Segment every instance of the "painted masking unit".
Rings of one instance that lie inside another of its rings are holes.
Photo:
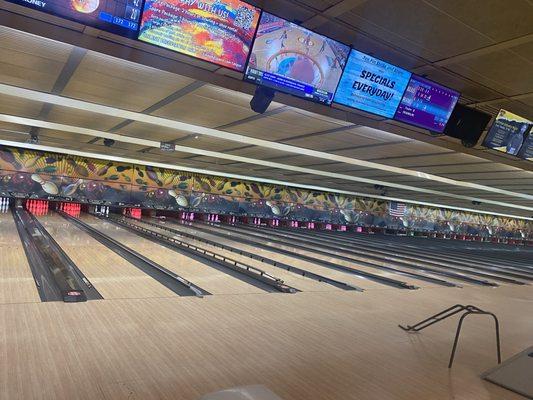
[[[257,217],[326,222],[336,224],[354,224],[362,226],[378,226],[388,228],[407,228],[447,233],[452,232],[488,236],[504,236],[520,238],[524,234],[531,235],[533,224],[527,220],[410,204],[406,205],[405,213],[402,217],[390,215],[390,202],[384,200],[352,196],[330,192],[318,192],[286,186],[239,180],[147,166],[55,153],[0,146],[0,196],[27,197],[31,194],[41,199],[70,201],[121,206],[133,206],[165,210],[185,210]]]

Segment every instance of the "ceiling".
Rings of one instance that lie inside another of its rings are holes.
[[[41,145],[65,150],[100,154],[188,168],[365,194],[529,217],[533,214],[533,177],[531,163],[480,148],[464,149],[454,139],[430,136],[427,132],[362,113],[328,108],[283,95],[262,115],[255,114],[249,107],[252,87],[241,82],[239,74],[143,44],[133,42],[0,1],[0,76],[0,141],[26,142],[30,132],[39,135]],[[531,2],[516,0],[513,7],[500,7],[501,1],[356,1],[294,1],[270,0],[255,4],[286,18],[300,20],[305,25],[367,52],[461,91],[462,101],[494,114],[502,107],[533,120],[533,78],[531,71],[533,48],[533,6]],[[178,150],[171,153],[158,150],[159,141],[173,141]],[[102,136],[118,140],[113,147],[104,147]],[[478,199],[483,204],[473,207],[471,199]],[[388,187],[385,191],[375,188],[375,183]]]

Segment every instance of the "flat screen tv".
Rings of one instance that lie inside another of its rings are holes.
[[[410,72],[352,48],[341,78],[333,102],[389,118],[393,117],[411,77]]]
[[[413,74],[393,119],[438,133],[442,133],[461,94],[456,91],[424,78]]]
[[[512,155],[518,155],[527,137],[533,123],[527,119],[502,109],[499,112],[495,120],[483,142],[483,146]]]
[[[350,51],[350,47],[263,11],[245,73],[244,79],[251,82],[271,88],[275,90],[325,104],[331,104],[337,86]]]
[[[123,36],[135,39],[137,35],[143,0],[44,0],[40,1],[16,0],[6,0],[10,2],[41,11],[99,29],[117,34]]]
[[[139,33],[139,40],[165,48],[240,72],[244,70],[261,12],[258,8],[239,0],[146,0],[143,11]]]

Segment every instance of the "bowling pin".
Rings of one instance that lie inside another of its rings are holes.
[[[42,189],[47,193],[49,194],[56,195],[60,192],[56,184],[50,181],[46,181],[40,176],[36,174],[32,174],[34,175],[31,175],[31,179],[41,185]]]

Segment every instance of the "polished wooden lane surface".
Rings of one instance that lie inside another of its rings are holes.
[[[479,374],[496,363],[492,325],[488,319],[476,315],[466,322],[453,370],[447,369],[456,320],[432,327],[420,334],[407,334],[397,327],[397,323],[413,323],[456,302],[471,303],[495,312],[502,323],[502,349],[504,359],[530,345],[533,328],[533,291],[528,287],[507,286],[494,289],[470,287],[462,289],[378,290],[363,292],[304,292],[291,295],[258,294],[177,298],[108,300],[76,304],[52,303],[4,305],[0,309],[0,398],[12,400],[26,399],[89,399],[93,400],[158,399],[197,400],[202,394],[238,385],[264,384],[286,400],[405,400],[420,399],[443,400],[521,400],[519,396],[480,379]]]
[[[181,235],[177,235],[165,230],[149,225],[143,225],[146,227],[168,236],[176,238],[187,243],[201,247],[226,257],[243,263],[260,269],[283,280],[287,284],[299,290],[312,291],[328,291],[343,290],[334,286],[304,277],[298,274],[287,271],[281,268],[275,267],[270,265],[243,255],[216,247],[203,242],[191,239]],[[223,238],[217,238],[217,242],[223,245],[233,246],[234,244]],[[252,253],[256,254],[256,250]]]
[[[106,221],[104,221],[92,216],[84,215],[82,220],[99,230],[161,265],[197,285],[212,294],[258,293],[264,292],[264,290],[232,276],[224,272],[172,250],[137,235]]]
[[[40,221],[62,248],[105,299],[159,297],[176,297],[176,294],[103,245],[98,242],[82,230],[58,215],[54,214],[38,218]]]
[[[303,243],[310,248],[306,250],[298,248],[291,245],[291,240],[274,236],[273,239],[280,240],[287,244],[281,245],[277,243],[272,243],[273,246],[293,252],[297,254],[304,254],[313,257],[317,259],[352,268],[372,274],[402,281],[420,287],[433,287],[438,286],[437,284],[415,278],[399,273],[391,272],[367,266],[361,264],[358,260],[371,263],[379,266],[392,267],[401,271],[412,272],[418,271],[404,268],[393,263],[374,260],[360,256],[355,256],[359,259],[346,260],[335,257],[336,252],[326,249],[321,249],[320,240],[315,244],[307,243]],[[239,228],[235,233],[231,232],[236,237],[246,237],[247,231]],[[208,227],[219,232],[228,234],[229,232],[210,225],[205,225]],[[313,249],[329,252],[330,256],[315,252]],[[260,232],[255,232],[256,233],[268,238],[268,231]],[[343,255],[350,257],[347,253]]]
[[[178,224],[180,223],[167,222],[169,227],[175,224],[177,229],[184,229],[190,233],[213,240],[217,240],[221,237],[226,238],[232,246],[248,251],[297,267],[307,270],[311,272],[325,276],[329,278],[355,285],[364,289],[390,289],[390,287],[368,279],[349,273],[322,266],[305,260],[302,260],[294,256],[290,256],[250,245],[243,244],[239,242],[239,236],[232,233],[228,233],[221,231],[219,235],[205,233],[194,229],[194,227]],[[219,233],[218,229],[213,227],[211,231]],[[274,247],[281,247],[276,244]]]
[[[0,214],[0,304],[8,303],[41,302],[34,279],[30,268],[11,212]]]

